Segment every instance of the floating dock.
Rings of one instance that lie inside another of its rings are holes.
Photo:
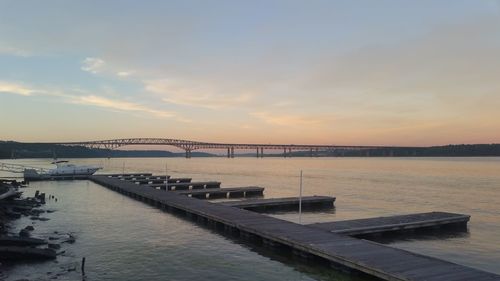
[[[289,197],[287,198],[256,199],[252,199],[237,201],[221,202],[220,204],[227,206],[239,208],[247,210],[262,212],[268,211],[287,210],[298,210],[300,201],[299,197]],[[334,207],[335,197],[321,196],[305,196],[307,197],[302,197],[301,202],[302,210],[309,210],[330,209]]]
[[[281,252],[290,252],[305,258],[328,263],[335,268],[340,268],[362,273],[385,280],[425,280],[429,281],[458,280],[500,280],[499,275],[460,265],[435,258],[414,253],[368,241],[330,232],[319,228],[298,224],[249,211],[180,195],[178,192],[168,192],[151,188],[145,188],[132,183],[105,176],[90,176],[92,181],[123,194],[169,211],[185,215],[201,223],[212,225],[245,239],[251,239],[276,248]]]
[[[354,236],[380,234],[385,233],[393,233],[411,231],[421,229],[448,227],[466,227],[467,223],[470,219],[469,215],[441,212],[430,212],[428,213],[424,213],[392,216],[361,219],[341,221],[309,224],[309,226],[326,230],[334,233]]]
[[[250,197],[259,196],[263,196],[264,188],[260,187],[233,187],[231,188],[219,188],[197,189],[185,190],[175,191],[176,194],[187,195],[199,199],[209,199],[232,198]]]
[[[165,182],[165,178],[161,179],[133,179],[127,180],[138,184],[150,184],[148,185],[155,184],[164,184]],[[190,178],[169,178],[167,179],[168,183],[187,183],[191,182],[192,179]]]
[[[146,177],[154,175],[151,173],[127,173],[125,174],[106,174],[105,176],[113,178],[120,178],[137,177]]]
[[[214,181],[210,181],[208,182],[186,182],[170,183],[166,185],[165,183],[161,184],[151,184],[147,185],[147,186],[158,189],[165,190],[190,190],[205,189],[220,188],[221,183],[219,182]]]

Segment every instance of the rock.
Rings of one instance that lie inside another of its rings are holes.
[[[19,236],[22,237],[29,237],[30,235],[30,231],[26,230],[27,229],[23,229],[19,232]]]
[[[69,236],[69,237],[65,242],[72,244],[73,243],[77,240],[76,239],[74,236],[70,235]]]
[[[34,214],[40,214],[46,212],[44,210],[38,209],[33,209],[30,211]]]
[[[60,238],[52,236],[51,236],[47,239],[52,240],[57,240]]]
[[[0,236],[0,245],[9,246],[34,246],[46,244],[48,243],[45,240],[36,238],[26,238],[14,236]]]
[[[48,248],[58,250],[56,249],[60,249],[61,246],[58,244],[53,243],[49,243],[48,246]]]
[[[52,249],[44,249],[24,247],[20,247],[10,246],[6,247],[0,246],[0,257],[5,260],[17,260],[40,259],[56,259],[56,252]]]
[[[27,225],[24,229],[29,231],[33,231],[34,229],[34,227],[30,225],[28,227]]]
[[[51,220],[49,218],[41,217],[39,217],[38,220],[42,221],[46,221]]]

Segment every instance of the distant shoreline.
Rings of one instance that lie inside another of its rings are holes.
[[[125,157],[136,158],[171,157],[185,157],[184,152],[174,152],[159,150],[119,150],[88,148],[79,146],[66,146],[38,143],[24,143],[9,141],[0,141],[0,159],[52,158],[127,158]],[[311,151],[293,151],[287,155],[290,157],[394,157],[489,157],[500,156],[500,144],[464,144],[460,145],[452,145],[410,148],[404,147],[363,149],[359,150],[340,149],[329,151],[315,151],[311,156]],[[191,152],[191,157],[227,157],[224,155],[204,152],[202,151],[195,151]],[[235,156],[240,157],[256,157],[255,153],[237,153],[236,151]],[[265,157],[284,157],[283,153],[271,153],[263,155]]]

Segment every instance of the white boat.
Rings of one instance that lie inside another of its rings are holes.
[[[32,180],[55,179],[72,178],[81,177],[85,177],[94,174],[98,170],[102,168],[100,167],[85,165],[79,165],[69,164],[68,161],[56,161],[51,163],[56,165],[56,169],[51,169],[47,171],[38,171],[35,169],[24,169],[24,176],[25,180]]]

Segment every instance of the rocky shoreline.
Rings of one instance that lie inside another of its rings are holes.
[[[0,280],[7,278],[6,269],[21,264],[34,262],[55,261],[57,268],[52,272],[47,272],[46,278],[42,280],[51,280],[56,279],[72,271],[76,271],[78,266],[66,267],[57,266],[57,257],[64,254],[65,250],[61,247],[66,243],[74,243],[77,239],[70,233],[61,233],[56,230],[46,237],[33,237],[32,234],[35,229],[36,222],[42,222],[50,220],[43,215],[56,211],[44,208],[46,200],[58,200],[52,195],[47,196],[43,193],[36,191],[34,197],[23,197],[20,189],[22,185],[15,181],[0,181]],[[18,231],[14,231],[12,226],[15,220],[21,219],[23,217],[28,218],[31,223]],[[21,280],[30,280],[28,279],[18,279]]]

